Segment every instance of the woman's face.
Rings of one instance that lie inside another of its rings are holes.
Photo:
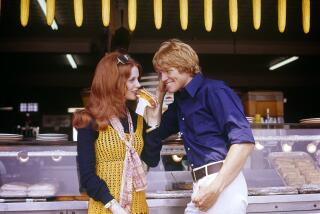
[[[140,84],[138,80],[139,76],[139,71],[137,67],[135,66],[133,66],[131,70],[131,73],[129,78],[126,83],[127,90],[126,95],[126,99],[129,100],[136,100],[137,98],[137,92],[141,85]]]

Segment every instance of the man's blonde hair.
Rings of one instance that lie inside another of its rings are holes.
[[[193,75],[200,72],[199,60],[198,56],[195,51],[191,47],[191,46],[177,39],[170,39],[170,40],[163,42],[158,50],[155,54],[152,61],[154,68],[157,72],[160,72],[167,69],[172,67],[177,69],[180,72],[184,72],[189,73]]]

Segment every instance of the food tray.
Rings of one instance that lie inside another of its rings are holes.
[[[193,183],[191,182],[175,182],[177,183],[172,183],[172,189],[175,190],[192,190],[193,188]]]
[[[301,186],[303,187],[298,188],[299,193],[302,194],[309,194],[320,193],[320,184],[305,184],[303,185]]]
[[[148,192],[146,193],[146,197],[149,198],[159,199],[178,198],[187,198],[191,197],[192,193],[192,190],[180,190],[176,191],[164,191]]]
[[[248,191],[248,195],[251,196],[258,196],[275,195],[285,195],[298,194],[298,190],[296,188],[292,187],[265,187],[261,188],[249,188]]]
[[[282,179],[283,183],[287,185],[287,186],[300,187],[305,184],[320,184],[320,172],[319,168],[315,165],[314,161],[311,156],[307,153],[303,152],[274,152],[269,154],[268,158],[270,163],[274,168]]]

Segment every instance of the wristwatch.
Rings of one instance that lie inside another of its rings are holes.
[[[113,199],[106,204],[105,205],[104,207],[107,209],[111,207],[115,202],[116,204],[116,200],[114,199]]]

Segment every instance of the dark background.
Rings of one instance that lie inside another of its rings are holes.
[[[138,1],[137,24],[135,31],[129,33],[127,25],[127,1],[112,1],[111,10],[111,22],[109,27],[103,27],[101,19],[101,0],[84,1],[84,19],[82,27],[78,28],[74,23],[73,6],[73,1],[56,0],[56,14],[55,18],[59,27],[59,31],[53,31],[46,23],[45,18],[36,0],[30,1],[30,14],[28,26],[24,28],[20,23],[20,1],[1,0],[0,31],[0,88],[1,92],[0,101],[0,107],[10,106],[14,107],[13,111],[0,111],[0,132],[11,131],[18,124],[23,124],[26,114],[18,112],[20,102],[39,102],[39,113],[31,114],[33,125],[41,126],[42,115],[67,114],[67,107],[78,107],[82,106],[80,91],[90,86],[96,64],[103,55],[115,46],[128,46],[129,53],[142,64],[145,73],[154,72],[151,61],[154,53],[162,41],[172,38],[178,38],[188,43],[198,52],[203,73],[207,76],[223,80],[240,94],[254,90],[267,90],[282,91],[287,101],[284,105],[285,122],[297,122],[302,118],[320,116],[319,90],[320,70],[319,62],[320,48],[320,27],[320,0],[311,0],[311,28],[308,34],[303,33],[301,22],[301,0],[287,1],[287,23],[285,32],[281,34],[277,27],[277,0],[262,1],[262,20],[260,30],[253,30],[251,0],[238,0],[239,20],[237,33],[231,33],[229,25],[228,1],[213,0],[213,30],[209,32],[204,31],[203,12],[203,1],[189,0],[189,23],[187,31],[182,31],[179,22],[179,0],[163,0],[163,21],[161,30],[156,30],[153,23],[153,1],[145,0]],[[299,60],[273,71],[268,70],[270,63],[280,57],[288,57],[294,55],[300,56]],[[73,70],[65,57],[66,52],[72,54],[77,62],[78,69]],[[123,14],[123,22],[121,25],[121,10]]]

